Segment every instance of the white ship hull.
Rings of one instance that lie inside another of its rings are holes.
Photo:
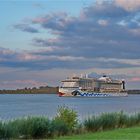
[[[77,90],[75,90],[71,91],[73,90],[59,89],[59,96],[62,97],[117,97],[124,96],[128,96],[127,92],[120,92],[116,93],[118,92],[113,93],[109,93],[101,92],[103,93],[97,92],[92,92]]]

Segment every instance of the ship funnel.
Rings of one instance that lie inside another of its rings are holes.
[[[125,89],[125,82],[126,81],[122,80],[123,88],[124,91]]]

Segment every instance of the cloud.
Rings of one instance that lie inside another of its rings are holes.
[[[20,68],[16,67],[14,68],[4,67],[0,67],[0,89],[9,89],[13,88],[13,89],[17,88],[32,87],[35,85],[30,83],[35,83],[33,82],[29,82],[32,81],[38,82],[38,85],[36,85],[37,87],[42,85],[57,86],[60,84],[60,81],[65,79],[66,77],[71,76],[75,73],[78,77],[79,76],[82,74],[89,74],[94,72],[95,74],[91,76],[96,77],[96,75],[100,77],[101,76],[104,74],[111,76],[112,78],[119,79],[125,79],[127,88],[135,89],[139,89],[139,86],[140,82],[135,82],[128,80],[134,77],[140,77],[140,73],[139,71],[140,67],[124,68],[114,68],[116,69],[108,68],[94,68],[96,67],[89,69],[75,69],[73,66],[73,69],[64,68],[64,67],[59,68],[47,69],[42,70],[32,69]],[[23,82],[26,81],[28,82]],[[18,83],[19,81],[19,85]]]
[[[99,20],[98,19],[98,23],[103,26],[107,26],[108,25],[108,21],[106,20],[101,20],[103,19]]]
[[[30,25],[22,23],[23,24],[19,24],[13,25],[14,28],[25,32],[32,33],[39,33],[39,31],[35,28],[30,26]]]
[[[57,48],[52,51],[48,51],[47,47],[45,51],[45,49],[38,51],[30,51],[20,52],[8,51],[3,55],[0,56],[0,66],[16,68],[25,68],[29,70],[41,70],[57,68],[63,68],[61,67],[68,69],[86,69],[95,67],[98,68],[117,68],[134,67],[140,67],[140,59],[132,59],[134,60],[125,59],[97,57],[93,59],[92,57],[86,57],[86,55],[80,56],[74,54],[73,56],[70,52],[71,55],[65,53],[65,50],[63,50],[64,52],[58,49]],[[3,54],[3,52],[6,52],[7,49],[1,49],[3,50],[0,54]]]
[[[112,18],[114,19],[122,17],[121,18],[128,16],[130,13],[130,12],[125,10],[124,8],[116,6],[117,5],[113,2],[115,1],[107,1],[103,0],[102,2],[98,2],[97,0],[96,4],[94,4],[90,6],[84,8],[82,12],[81,12],[84,17],[87,18],[87,17],[92,18],[99,18],[97,17],[104,18]]]
[[[137,10],[128,10],[124,7],[119,5],[124,3],[119,1],[103,1],[101,2],[97,2],[89,6],[83,8],[78,16],[71,16],[64,12],[50,13],[42,16],[38,16],[29,20],[28,17],[28,24],[25,23],[25,21],[21,24],[15,25],[15,28],[25,31],[30,32],[30,28],[39,27],[37,31],[32,30],[34,33],[39,32],[40,29],[46,31],[48,37],[44,38],[40,37],[36,37],[32,39],[32,45],[38,47],[38,51],[33,51],[22,53],[23,52],[16,53],[12,56],[13,58],[4,62],[1,62],[1,65],[24,67],[32,69],[47,69],[60,68],[62,67],[70,69],[74,68],[77,69],[84,69],[96,67],[97,68],[112,68],[131,67],[135,66],[136,67],[140,67],[140,46],[139,48],[140,40],[140,36],[139,32],[140,28],[139,12],[137,8]]]
[[[4,81],[0,82],[0,88],[13,89],[19,88],[23,88],[28,87],[28,88],[35,87],[43,86],[47,86],[47,83],[34,80],[26,79],[28,80],[12,80]]]
[[[89,77],[94,78],[99,78],[103,76],[104,75],[108,76],[114,79],[124,79],[128,76],[125,74],[107,74],[105,73],[107,72],[103,73],[92,72],[88,74]]]
[[[0,55],[3,56],[7,55],[11,55],[15,54],[15,52],[7,48],[1,47],[0,48]]]
[[[140,40],[140,16],[139,1],[131,0],[130,1],[120,0],[109,1],[103,0],[105,1],[98,1],[88,6],[82,8],[78,16],[71,16],[70,14],[63,12],[56,12],[39,15],[35,17],[29,17],[25,18],[17,24],[13,25],[13,28],[24,32],[33,33],[34,37],[29,43],[36,49],[24,50],[19,51],[0,47],[0,88],[19,88],[36,86],[48,83],[52,85],[57,85],[61,80],[74,73],[79,74],[84,73],[88,73],[92,76],[100,76],[104,73],[114,78],[125,79],[130,87],[139,87],[140,67],[140,46],[139,48]],[[35,7],[41,8],[41,4],[34,4]],[[137,84],[131,84],[137,82]]]
[[[33,44],[37,46],[48,47],[58,47],[62,48],[66,50],[72,50],[70,51],[65,51],[66,55],[69,55],[81,57],[92,57],[93,59],[99,57],[112,58],[135,59],[139,59],[139,53],[140,49],[138,44],[140,43],[139,39],[140,35],[138,31],[140,28],[139,22],[133,19],[138,15],[138,12],[134,12],[128,11],[123,8],[118,6],[113,2],[109,2],[105,1],[105,2],[95,4],[82,9],[81,14],[77,17],[72,17],[64,13],[54,13],[50,14],[40,17],[35,18],[32,20],[32,24],[39,24],[44,30],[48,30],[54,37],[45,39],[37,38],[33,39]],[[64,51],[62,50],[58,55],[64,54]]]
[[[35,2],[31,5],[35,8],[40,9],[44,9],[45,8],[43,4],[42,3],[38,3],[36,2],[35,4]]]
[[[130,82],[140,82],[140,77],[133,77],[128,80]]]
[[[130,11],[139,10],[140,8],[140,0],[115,0],[116,5],[117,5],[123,8],[128,11]]]

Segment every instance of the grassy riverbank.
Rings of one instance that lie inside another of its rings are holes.
[[[46,86],[44,87],[42,86],[38,88],[35,87],[31,88],[18,89],[14,90],[0,90],[0,94],[57,94],[58,92],[58,87],[50,87]]]
[[[140,90],[127,90],[127,93],[130,94],[140,94]]]
[[[0,139],[41,139],[46,138],[48,139],[57,138],[61,136],[74,135],[78,134],[80,135],[85,134],[90,137],[91,133],[103,132],[108,130],[112,130],[122,128],[126,128],[136,126],[140,126],[140,113],[138,113],[131,115],[126,114],[123,112],[108,113],[104,113],[98,116],[93,116],[86,119],[81,122],[78,121],[78,115],[75,111],[64,106],[65,107],[59,107],[58,111],[56,115],[53,119],[49,119],[48,117],[44,116],[34,117],[31,116],[18,119],[11,120],[5,121],[0,120]]]
[[[101,132],[91,133],[76,135],[70,136],[66,136],[55,139],[56,140],[140,140],[140,127],[134,127],[130,128],[124,128],[113,130]]]

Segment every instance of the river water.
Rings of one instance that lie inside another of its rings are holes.
[[[35,116],[42,115],[46,115],[50,118],[54,117],[56,113],[59,106],[63,106],[64,105],[77,111],[80,119],[84,119],[90,115],[97,114],[99,114],[103,112],[117,112],[122,110],[127,113],[131,113],[140,112],[140,95],[130,95],[127,97],[119,97],[99,98],[90,98],[62,97],[58,97],[57,95],[53,94],[35,94],[37,95],[29,94],[30,95],[24,94],[19,95],[15,94],[11,95],[12,94],[1,94],[0,97],[0,118],[3,120],[31,115],[37,115]]]

